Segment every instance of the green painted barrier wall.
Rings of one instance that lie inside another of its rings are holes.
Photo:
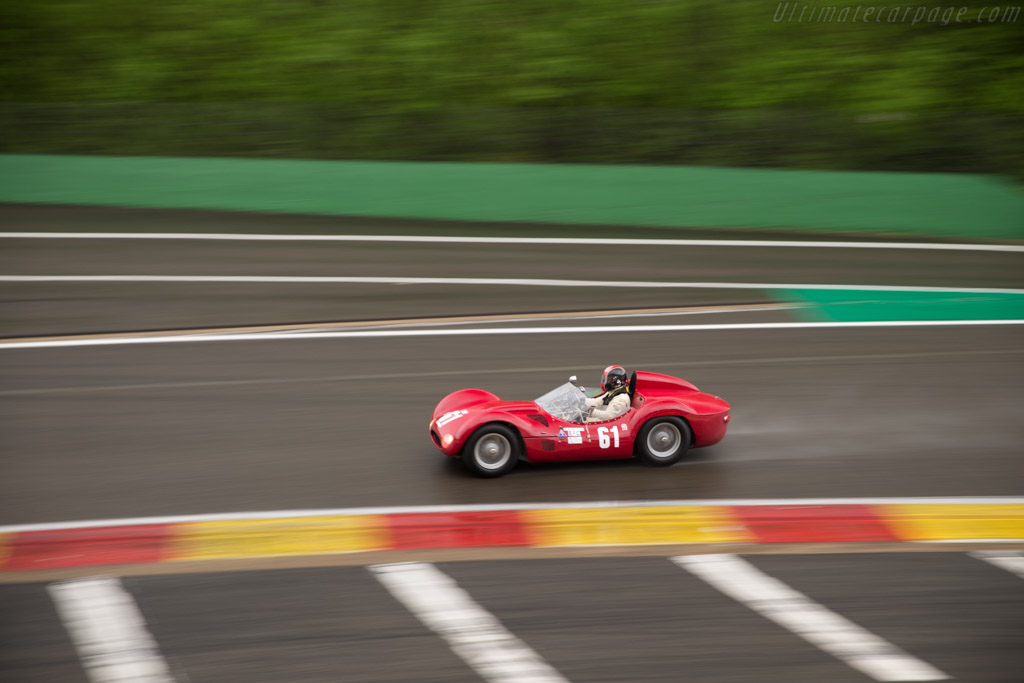
[[[310,161],[187,158],[0,155],[0,201],[165,208],[197,208],[425,219],[683,227],[780,229],[990,239],[1024,239],[1024,193],[1010,181],[995,177],[949,174],[873,173],[678,167]]]

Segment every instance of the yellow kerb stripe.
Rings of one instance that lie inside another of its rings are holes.
[[[383,517],[370,516],[330,516],[260,520],[224,521],[179,524],[173,533],[171,559],[181,560],[250,557],[255,556],[302,555],[366,551],[385,547],[388,542],[388,532]]]
[[[896,534],[904,540],[1007,539],[1011,538],[1024,539],[1024,505],[1016,504],[907,504],[879,506],[875,509]]]
[[[521,513],[526,521],[534,546],[547,546],[703,543],[736,542],[753,541],[753,536],[731,514],[729,508],[717,506],[676,506],[672,507],[583,508],[528,510]]]

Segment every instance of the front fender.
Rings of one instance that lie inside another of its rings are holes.
[[[531,433],[535,426],[522,416],[514,413],[499,411],[488,411],[486,412],[467,415],[468,419],[458,427],[454,441],[460,444],[459,450],[476,430],[489,423],[503,423],[513,428],[521,438]]]
[[[440,440],[440,448],[446,455],[455,456],[460,454],[466,443],[475,431],[486,424],[495,423],[506,424],[517,432],[522,440],[535,426],[522,416],[514,413],[501,411],[490,411],[474,412],[470,410],[466,415],[442,426],[435,425],[434,429]],[[525,442],[519,445],[525,447]]]
[[[478,404],[493,401],[500,400],[498,396],[490,392],[480,389],[471,388],[454,392],[446,396],[438,403],[433,412],[432,416],[432,420],[436,420],[441,417],[457,410],[466,409]]]

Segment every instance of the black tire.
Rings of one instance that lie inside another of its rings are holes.
[[[659,417],[651,420],[644,424],[639,433],[636,445],[638,456],[647,465],[658,467],[668,466],[679,462],[685,455],[692,441],[692,433],[688,425],[683,419],[676,417]]]
[[[482,478],[494,478],[502,476],[513,469],[517,463],[521,453],[518,434],[507,426],[500,424],[488,424],[478,429],[467,442],[462,453],[462,461],[471,472]]]

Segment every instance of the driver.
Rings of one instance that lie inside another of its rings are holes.
[[[586,404],[589,408],[587,415],[587,422],[604,421],[614,419],[628,412],[632,403],[628,393],[628,385],[625,368],[614,365],[607,367],[604,371],[601,382],[601,388],[604,393],[598,397],[586,399]]]

